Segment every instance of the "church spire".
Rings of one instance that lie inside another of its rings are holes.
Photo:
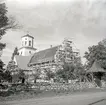
[[[25,56],[27,56],[31,54],[35,53],[36,49],[35,47],[34,49],[34,37],[28,34],[27,34],[21,37],[21,48],[19,50],[19,54]]]

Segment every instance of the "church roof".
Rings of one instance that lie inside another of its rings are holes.
[[[24,37],[30,37],[34,39],[34,37],[28,34],[23,36],[22,35],[22,39]]]
[[[29,66],[28,68],[28,64],[32,56],[25,56],[17,55],[15,56],[17,64],[17,65],[20,69],[25,70],[31,70],[31,69]]]
[[[55,55],[57,50],[59,46],[56,46],[54,47],[40,51],[35,53],[32,57],[29,63],[29,65],[33,64],[37,64],[45,62],[52,61],[54,60],[54,55]]]
[[[106,72],[106,70],[105,70],[95,61],[92,66],[87,72]]]

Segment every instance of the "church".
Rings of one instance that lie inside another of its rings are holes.
[[[65,62],[73,62],[76,56],[78,59],[79,55],[79,50],[75,48],[72,41],[68,39],[64,39],[64,40],[60,45],[52,47],[51,45],[51,47],[44,50],[38,51],[36,50],[38,49],[34,48],[34,37],[28,34],[21,37],[21,48],[18,49],[19,55],[17,55],[14,57],[15,65],[17,65],[19,69],[24,70],[25,73],[29,75],[31,75],[36,72],[36,71],[39,67],[41,71],[41,77],[44,77],[44,71],[47,69],[49,69],[53,71],[54,72],[56,72],[57,69],[61,67],[63,60],[64,56],[65,58]]]
[[[15,55],[14,59],[15,63],[15,64],[18,68],[22,70],[26,73],[28,74],[32,74],[32,67],[29,67],[28,64],[30,60],[34,53],[36,53],[36,50],[38,49],[34,48],[34,37],[28,34],[21,37],[21,46],[18,50],[19,55]],[[17,72],[15,71],[13,71],[13,74]]]

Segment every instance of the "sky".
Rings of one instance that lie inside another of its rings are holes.
[[[8,15],[15,17],[18,24],[22,26],[20,29],[12,30],[8,30],[6,34],[2,37],[2,42],[6,43],[6,47],[3,51],[2,60],[7,64],[11,57],[14,49],[16,46],[20,49],[20,44],[21,36],[22,36],[28,33],[33,36],[34,36],[35,40],[35,47],[39,50],[45,49],[50,47],[50,45],[54,45],[53,46],[61,44],[61,43],[66,37],[72,39],[72,40],[76,47],[80,50],[80,54],[82,58],[83,63],[86,60],[82,57],[84,56],[84,52],[87,51],[89,46],[95,45],[100,41],[106,38],[106,0],[6,0],[6,4],[8,8]]]

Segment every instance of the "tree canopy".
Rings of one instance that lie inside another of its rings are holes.
[[[85,52],[85,56],[84,57],[86,58],[87,62],[86,66],[88,70],[90,68],[95,61],[99,63],[101,67],[104,67],[102,68],[106,69],[106,48],[103,44],[99,43],[98,45],[94,45],[88,48],[88,52]]]
[[[5,3],[0,1],[0,41],[2,37],[4,35],[8,29],[14,29],[15,27],[15,30],[17,26],[18,26],[15,20],[16,19],[11,16],[9,17],[7,14],[8,11]],[[7,77],[7,73],[9,78],[10,75],[8,71],[8,74],[7,72],[3,72],[4,69],[3,68],[4,64],[2,60],[0,59],[0,76],[3,80],[5,76],[5,80]],[[1,58],[1,54],[3,53],[1,53],[3,49],[4,47],[5,49],[6,44],[4,43],[0,43],[0,56]]]
[[[15,48],[11,58],[13,60],[15,55],[19,55],[18,50],[18,48],[16,46]]]
[[[0,40],[4,34],[5,34],[8,29],[15,29],[19,26],[18,25],[16,22],[15,18],[11,16],[7,16],[7,13],[8,11],[5,3],[1,2],[0,3]],[[5,44],[1,43],[0,44],[0,50],[2,50],[5,46]]]

